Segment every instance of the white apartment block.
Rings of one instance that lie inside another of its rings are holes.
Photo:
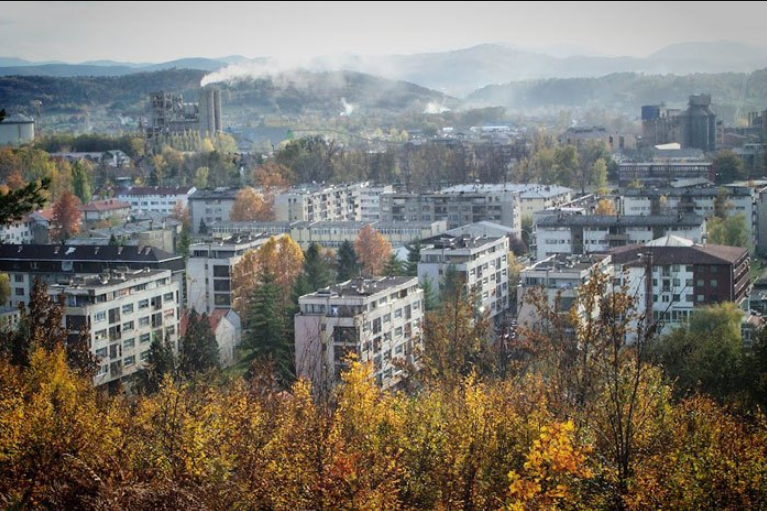
[[[155,187],[133,186],[133,187],[122,189],[117,192],[116,197],[121,200],[128,202],[133,213],[143,214],[148,213],[156,213],[164,215],[170,215],[178,203],[184,208],[188,207],[188,197],[198,190],[194,187]]]
[[[418,277],[420,282],[430,281],[435,291],[443,285],[443,276],[450,266],[462,277],[467,294],[474,293],[482,313],[494,318],[501,316],[509,305],[509,282],[508,271],[509,243],[507,237],[473,237],[469,235],[457,236],[445,234],[439,237],[423,240],[420,254],[422,258],[418,264]]]
[[[696,243],[705,243],[706,225],[706,218],[695,215],[606,216],[596,215],[567,215],[561,214],[538,218],[534,227],[536,261],[540,261],[557,254],[579,254],[602,253],[614,248],[632,244],[645,243],[666,235],[672,235],[689,239]]]
[[[381,220],[381,195],[386,193],[388,194],[393,193],[394,190],[392,185],[382,186],[371,186],[363,182],[360,192],[360,221],[371,223]]]
[[[467,193],[482,194],[488,197],[493,197],[496,202],[503,200],[511,194],[518,195],[520,218],[548,208],[561,206],[571,201],[573,189],[556,185],[524,184],[517,184],[507,183],[501,184],[460,185],[447,188],[440,191],[444,194]],[[505,225],[512,227],[519,227],[500,221]]]
[[[173,281],[169,270],[131,270],[124,272],[111,272],[96,276],[74,275],[65,283],[50,286],[47,291],[52,295],[65,294],[65,323],[70,337],[76,337],[84,324],[89,326],[91,351],[99,358],[99,370],[94,379],[94,385],[123,383],[129,385],[134,374],[142,368],[148,355],[152,340],[168,340],[175,351],[178,347],[181,295],[179,283]]]
[[[211,190],[197,190],[188,196],[189,210],[193,233],[198,234],[203,223],[208,227],[215,222],[220,222],[229,220],[231,210],[234,204],[238,190],[224,187]]]
[[[232,285],[231,280],[232,270],[246,252],[258,248],[270,238],[264,235],[253,236],[243,235],[237,235],[225,240],[192,244],[190,248],[186,274],[187,290],[187,307],[201,313],[211,314],[215,309],[230,309],[232,305],[231,300]]]
[[[529,301],[529,293],[536,288],[543,289],[546,294],[549,306],[559,305],[557,312],[566,314],[571,310],[579,294],[580,286],[587,282],[592,276],[598,273],[613,276],[613,267],[610,256],[605,254],[571,255],[558,254],[540,261],[520,271],[520,281],[517,297],[517,316],[519,324],[526,324],[535,323],[538,319],[538,312]]]
[[[299,298],[300,311],[295,317],[296,368],[299,376],[307,377],[316,385],[326,385],[338,381],[338,376],[343,368],[344,357],[349,353],[356,353],[360,361],[372,364],[377,383],[384,389],[394,388],[400,383],[405,375],[397,361],[418,365],[418,359],[414,349],[420,346],[424,311],[423,294],[415,277],[386,277],[374,279],[359,279],[328,287]]]
[[[0,226],[0,243],[11,244],[28,244],[33,242],[33,236],[32,223],[28,216],[26,216],[19,220],[13,221],[7,224]]]
[[[717,200],[722,193],[726,193],[724,212],[728,216],[743,215],[752,238],[752,245],[756,248],[758,237],[758,220],[757,191],[753,188],[743,185],[729,185],[722,187],[680,188],[670,188],[634,189],[626,190],[620,201],[620,213],[627,216],[642,215],[673,214],[693,214],[709,218],[715,216]]]
[[[274,197],[274,205],[275,217],[277,221],[329,221],[360,220],[360,202],[361,184],[349,184],[351,185],[321,186],[309,186],[292,188]]]

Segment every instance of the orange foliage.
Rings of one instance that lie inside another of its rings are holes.
[[[62,240],[67,239],[79,233],[80,229],[81,213],[80,208],[81,204],[79,199],[71,192],[67,191],[60,198],[53,206],[53,213],[54,235],[57,239]]]
[[[361,264],[366,274],[376,276],[381,274],[387,261],[391,254],[392,250],[391,244],[374,228],[368,223],[360,232],[355,242],[355,251],[358,260]]]

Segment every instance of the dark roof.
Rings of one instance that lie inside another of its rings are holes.
[[[623,192],[623,196],[634,197],[658,197],[663,196],[682,197],[686,196],[693,197],[715,197],[724,189],[728,195],[741,196],[750,196],[753,192],[747,187],[713,187],[693,188],[675,188],[671,187],[636,189],[628,189]]]
[[[173,254],[151,246],[101,246],[85,245],[69,246],[57,244],[0,244],[0,261],[18,260],[23,261],[62,261],[66,260],[75,261],[127,262],[150,262],[154,263],[181,259],[181,256]]]
[[[189,196],[189,200],[216,199],[228,199],[235,200],[236,196],[239,191],[238,189],[228,188],[216,188],[218,189],[206,190],[196,190],[193,194]]]
[[[129,188],[122,188],[118,190],[116,195],[117,197],[130,196],[141,196],[158,195],[162,196],[167,195],[186,195],[192,187],[188,186],[172,187],[150,187],[134,186]]]
[[[746,248],[717,245],[695,245],[688,247],[675,247],[631,245],[630,246],[620,247],[612,250],[613,260],[615,264],[624,264],[638,262],[640,253],[652,253],[654,265],[691,264],[734,264],[748,256]]]
[[[696,215],[649,215],[645,216],[635,215],[618,216],[584,215],[551,215],[542,217],[537,220],[537,226],[549,227],[568,226],[603,226],[607,227],[612,226],[684,226],[695,227],[700,226],[703,222],[703,217]]]
[[[306,296],[316,297],[329,296],[370,296],[411,281],[417,285],[417,278],[413,276],[398,276],[396,277],[381,277],[350,280],[342,283],[326,287],[319,290]]]

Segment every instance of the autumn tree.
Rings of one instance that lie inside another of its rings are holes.
[[[181,201],[177,201],[171,213],[171,217],[180,222],[183,228],[187,229],[191,228],[191,219],[188,207],[185,207]]]
[[[368,224],[360,230],[354,244],[355,253],[363,271],[367,274],[373,276],[381,275],[385,265],[391,254],[392,250],[391,244],[371,225]]]
[[[180,340],[179,347],[179,370],[185,377],[190,378],[199,373],[203,373],[219,367],[219,348],[207,314],[200,315],[193,309],[187,314],[186,330]]]
[[[80,210],[80,201],[75,195],[70,192],[65,192],[57,202],[53,206],[53,223],[55,227],[55,237],[59,240],[66,240],[80,232],[81,211]]]
[[[350,241],[346,240],[341,244],[337,253],[337,282],[343,282],[355,277],[359,269],[359,265],[354,245]]]
[[[708,242],[712,244],[723,245],[747,248],[751,246],[751,234],[747,226],[745,216],[742,212],[724,219],[713,217],[707,222],[707,230]]]
[[[603,198],[598,201],[595,210],[595,215],[606,216],[615,216],[616,214],[615,203],[611,200],[607,198]]]
[[[11,296],[11,292],[10,279],[8,274],[4,273],[0,275],[0,303],[3,307],[7,305]]]
[[[594,188],[597,195],[604,195],[608,193],[607,184],[607,167],[604,159],[600,158],[593,163],[592,171]]]
[[[83,164],[78,161],[74,161],[71,166],[72,182],[73,192],[78,198],[82,204],[86,204],[90,201],[92,193],[91,192],[90,180],[86,169]]]
[[[257,283],[262,270],[261,266],[261,262],[256,249],[250,249],[245,252],[237,263],[233,266],[231,278],[232,306],[242,319],[244,318],[247,310],[247,302]]]
[[[251,187],[247,187],[242,189],[237,193],[235,201],[230,212],[230,220],[235,221],[247,221],[266,220],[269,215],[265,210],[262,196]]]
[[[193,185],[198,189],[202,190],[208,187],[209,168],[204,166],[196,169],[193,181]]]

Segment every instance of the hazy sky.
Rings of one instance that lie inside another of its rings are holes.
[[[645,56],[671,43],[688,41],[731,40],[765,46],[763,27],[767,6],[764,2],[609,2],[426,2],[320,2],[315,3],[293,2],[201,2],[179,3],[137,2],[0,2],[0,56],[75,62],[104,59],[140,62],[160,62],[188,56],[217,57],[235,54],[249,56],[275,56],[288,59],[345,53],[364,54],[412,53],[461,48],[485,42],[501,42],[523,47],[542,48],[566,44],[604,54]]]

